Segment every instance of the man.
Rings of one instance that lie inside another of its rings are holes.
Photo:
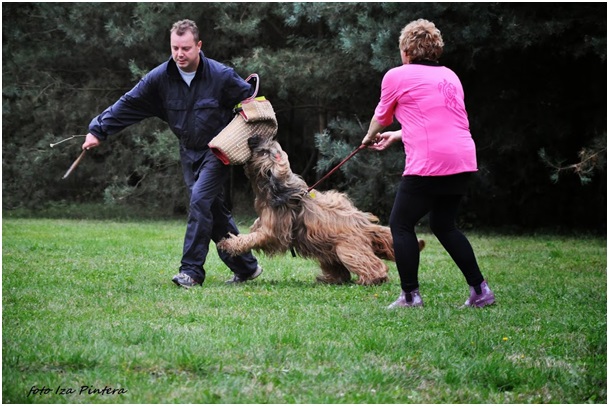
[[[238,234],[238,229],[225,203],[223,189],[229,174],[228,167],[222,164],[206,146],[233,118],[232,107],[253,94],[252,86],[239,77],[232,69],[204,56],[197,26],[192,20],[183,20],[175,23],[171,29],[171,41],[172,58],[152,70],[131,90],[90,122],[88,134],[81,148],[86,149],[97,147],[101,141],[131,125],[150,117],[157,117],[167,122],[179,141],[181,162],[185,181],[190,194],[190,207],[179,274],[175,275],[172,280],[176,285],[187,288],[203,284],[205,277],[204,264],[208,253],[210,240],[217,242],[229,234]],[[263,272],[251,252],[234,258],[222,251],[218,251],[220,257],[235,275],[226,283],[240,283],[257,277]]]

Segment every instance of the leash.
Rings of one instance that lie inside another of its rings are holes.
[[[362,144],[356,149],[352,152],[342,161],[324,176],[320,179],[312,186],[307,189],[307,192],[309,192],[330,176],[337,170],[345,163],[360,151],[363,149],[367,148],[367,145]]]

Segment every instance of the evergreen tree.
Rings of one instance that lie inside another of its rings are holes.
[[[416,18],[433,20],[442,32],[446,46],[441,62],[455,71],[463,80],[472,133],[478,148],[479,172],[464,211],[463,222],[490,226],[513,225],[526,227],[557,226],[605,229],[606,218],[606,3],[297,3],[3,3],[3,208],[37,207],[56,200],[121,202],[183,213],[187,201],[179,168],[176,139],[160,120],[147,120],[130,128],[89,154],[70,178],[60,182],[61,176],[80,152],[78,140],[50,149],[49,144],[72,134],[85,134],[90,120],[136,84],[145,73],[170,57],[169,29],[176,20],[190,18],[199,24],[205,55],[234,67],[244,77],[253,72],[261,74],[261,93],[271,100],[279,118],[279,140],[289,155],[293,170],[311,184],[359,145],[379,98],[381,79],[387,70],[400,64],[398,39],[401,28]],[[320,187],[345,190],[361,209],[372,211],[386,222],[405,156],[399,147],[381,154],[363,150]],[[241,169],[233,168],[235,191],[249,189]],[[560,182],[552,182],[552,174],[560,173]]]

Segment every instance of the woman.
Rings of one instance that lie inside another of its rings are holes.
[[[472,173],[477,171],[476,150],[470,131],[461,82],[455,73],[438,63],[444,44],[440,32],[431,21],[419,19],[405,26],[399,39],[400,52],[403,65],[389,70],[383,78],[380,101],[377,106],[368,131],[362,142],[371,149],[381,151],[397,141],[403,141],[406,157],[405,169],[396,196],[390,219],[397,265],[402,291],[398,299],[388,308],[424,306],[419,290],[418,272],[419,264],[419,248],[414,225],[429,212],[430,228],[462,272],[470,288],[470,295],[464,306],[482,307],[495,303],[495,297],[481,273],[472,247],[468,240],[455,226],[458,207]],[[401,126],[401,130],[381,133],[384,128],[392,124],[394,115]]]

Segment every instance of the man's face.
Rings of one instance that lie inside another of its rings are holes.
[[[188,31],[179,37],[175,32],[171,33],[171,46],[173,59],[180,69],[186,72],[192,72],[196,71],[199,61],[199,53],[202,44],[201,41],[195,43],[192,32]]]

